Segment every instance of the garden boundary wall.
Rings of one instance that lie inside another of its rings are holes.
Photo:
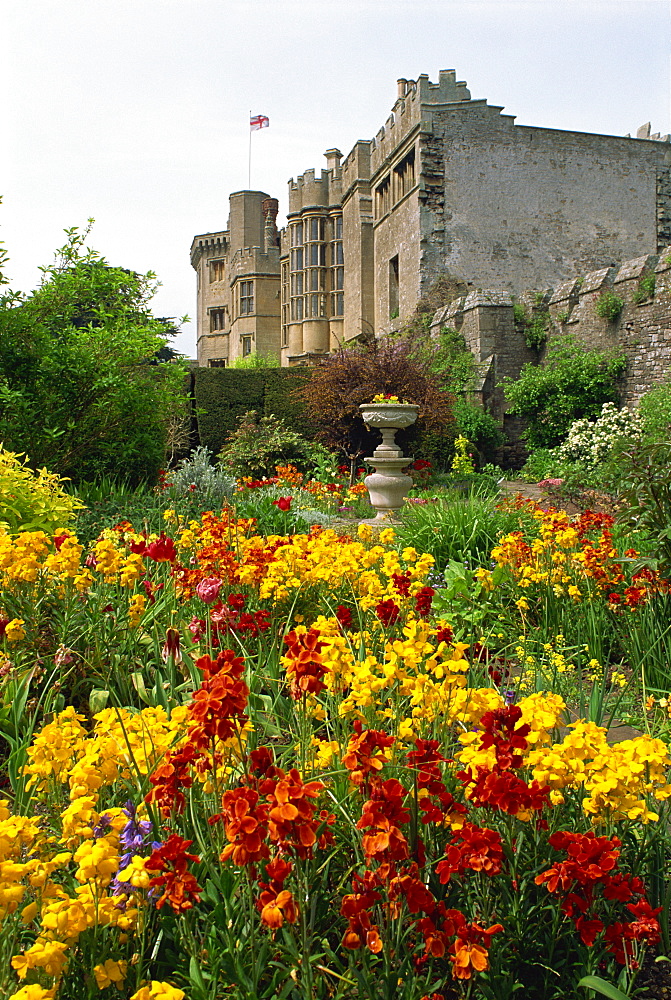
[[[554,288],[525,292],[515,300],[508,292],[478,290],[456,299],[435,313],[431,325],[432,336],[438,336],[442,327],[458,329],[475,359],[478,371],[475,393],[478,402],[502,422],[510,438],[515,442],[523,425],[506,414],[506,401],[502,383],[505,377],[517,379],[524,364],[543,364],[553,337],[572,333],[586,348],[613,351],[626,357],[627,368],[621,382],[622,403],[635,408],[645,392],[671,378],[671,251],[670,247],[656,255],[646,255],[569,280]],[[526,345],[525,332],[534,316],[545,325],[547,341],[538,351]],[[611,320],[599,315],[596,307],[606,291],[623,301],[621,311]],[[527,324],[516,320],[514,305],[525,306]]]

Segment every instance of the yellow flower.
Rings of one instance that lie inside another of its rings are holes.
[[[32,984],[23,987],[17,992],[12,995],[11,1000],[53,1000],[55,993],[55,987],[48,990],[36,984]]]
[[[25,639],[25,631],[22,626],[26,623],[23,619],[13,619],[6,625],[5,632],[5,637],[7,641],[11,643]]]
[[[121,985],[126,977],[128,962],[124,960],[118,962],[108,959],[105,963],[96,965],[93,970],[96,980],[99,989],[103,989],[113,984]]]
[[[395,533],[393,528],[387,527],[381,531],[379,536],[379,540],[382,545],[392,545],[395,539]]]
[[[152,980],[150,985],[144,985],[135,993],[130,998],[130,1000],[154,1000],[154,998],[160,998],[160,1000],[182,1000],[185,996],[184,991],[178,989],[165,982],[161,982]]]
[[[480,567],[475,573],[475,576],[483,589],[487,592],[493,591],[494,587],[493,577],[491,571]]]

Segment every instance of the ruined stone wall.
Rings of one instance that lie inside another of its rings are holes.
[[[650,388],[671,378],[671,247],[656,255],[646,255],[625,262],[618,267],[601,269],[560,287],[551,294],[548,308],[553,320],[549,341],[560,333],[571,333],[587,346],[599,349],[612,347],[626,356],[628,364],[622,387],[624,404],[634,406]],[[621,312],[613,322],[598,315],[597,305],[604,292],[610,292],[625,302]],[[644,294],[646,286],[654,276],[654,295],[649,297]]]
[[[509,433],[517,433],[507,417],[502,382],[507,377],[516,379],[525,363],[543,364],[553,338],[570,333],[587,348],[602,350],[609,349],[627,357],[627,369],[621,383],[622,403],[634,407],[650,388],[671,380],[671,246],[658,255],[644,255],[616,266],[599,269],[568,281],[556,288],[524,293],[517,301],[525,304],[529,317],[538,309],[548,316],[548,342],[539,352],[526,346],[523,324],[515,323],[513,298],[508,292],[476,291],[437,311],[433,318],[431,330],[436,337],[442,327],[451,327],[461,332],[476,361],[479,374],[475,389],[480,403],[503,423]],[[623,301],[619,315],[610,320],[599,315],[598,304],[606,292]]]

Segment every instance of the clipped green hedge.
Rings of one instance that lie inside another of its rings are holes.
[[[310,370],[305,368],[249,369],[205,368],[194,368],[194,396],[197,418],[199,442],[216,455],[222,448],[229,434],[236,428],[239,417],[249,410],[254,410],[264,416],[272,414],[282,419],[287,426],[309,438],[313,436],[315,430],[308,421],[302,404],[293,397],[294,391],[310,378]]]

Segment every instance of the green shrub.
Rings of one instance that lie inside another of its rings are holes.
[[[655,541],[657,557],[655,561],[662,575],[668,578],[671,574],[671,439],[664,441],[649,441],[622,454],[620,458],[621,464],[620,494],[627,506],[621,518],[625,523],[645,532]]]
[[[552,319],[551,314],[546,310],[540,308],[543,301],[543,293],[537,293],[535,301],[535,307],[529,317],[524,305],[520,303],[513,303],[513,315],[515,324],[523,331],[526,344],[528,348],[537,351],[545,344]]]
[[[495,450],[505,442],[506,436],[499,424],[492,415],[462,397],[455,401],[454,412],[458,432],[475,445],[480,456],[485,462],[491,459]]]
[[[524,365],[517,381],[505,379],[503,383],[509,412],[530,421],[524,435],[531,449],[551,447],[561,442],[566,436],[572,421],[585,417],[594,418],[598,416],[604,403],[618,401],[617,381],[626,369],[626,358],[606,352],[586,349],[570,334],[553,339],[548,349],[546,360],[542,366],[531,364]]]
[[[83,504],[75,497],[67,493],[64,488],[64,480],[44,469],[35,472],[22,461],[21,456],[6,450],[0,445],[0,526],[11,534],[23,531],[42,531],[52,534],[57,528],[67,527]]]
[[[265,355],[253,352],[245,357],[239,357],[235,358],[230,367],[236,370],[259,369],[272,369],[281,367],[279,359],[273,356]]]
[[[210,451],[206,448],[199,445],[188,458],[180,462],[175,469],[166,474],[162,485],[165,505],[172,506],[180,513],[186,516],[196,516],[204,510],[220,511],[224,503],[232,494],[236,485],[235,477],[218,466],[213,466],[210,462]]]
[[[611,291],[604,291],[599,297],[596,303],[595,310],[598,316],[605,319],[609,322],[614,322],[620,314],[624,305],[624,300]]]
[[[247,369],[197,368],[194,372],[194,392],[200,444],[216,455],[224,445],[229,435],[235,431],[238,421],[246,412],[254,410],[262,416],[273,414],[282,419],[288,427],[310,437],[314,432],[303,405],[295,398],[294,391],[309,379],[310,368],[253,368]]]
[[[632,297],[635,304],[639,304],[648,300],[654,296],[656,284],[656,277],[654,273],[649,273],[642,276],[639,281],[638,286]]]
[[[237,478],[248,477],[255,479],[274,476],[277,465],[293,464],[300,472],[309,472],[312,466],[329,458],[330,454],[323,446],[309,441],[297,432],[287,428],[283,421],[273,415],[259,416],[256,411],[249,411],[240,418],[238,428],[229,437],[217,458],[225,470]]]
[[[671,440],[671,382],[651,390],[642,397],[639,406],[639,413],[643,421],[643,431],[645,440]]]

